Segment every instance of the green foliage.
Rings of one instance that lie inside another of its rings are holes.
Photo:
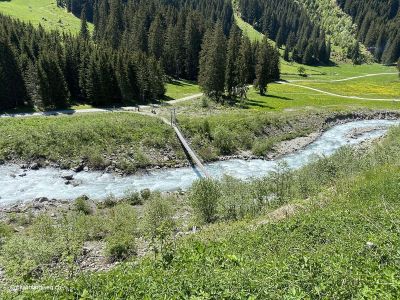
[[[248,185],[242,181],[225,175],[220,184],[221,195],[218,201],[218,218],[221,220],[239,220],[244,218],[247,216],[253,216],[258,212],[258,207],[256,202],[254,201],[252,193],[249,192]]]
[[[0,134],[7,132],[8,139],[0,139],[0,159],[9,160],[17,158],[25,160],[45,159],[55,162],[61,162],[65,167],[74,168],[83,158],[88,166],[94,169],[102,169],[110,164],[110,156],[117,153],[118,155],[119,168],[127,173],[150,165],[161,164],[155,158],[144,156],[143,152],[159,151],[159,149],[171,150],[179,156],[184,156],[181,147],[172,129],[160,121],[150,117],[124,113],[114,113],[112,114],[102,114],[53,118],[37,118],[0,120]],[[145,143],[150,139],[154,143]],[[135,145],[135,149],[131,149],[131,145]],[[129,162],[123,165],[121,161]]]
[[[303,77],[306,77],[307,76],[306,71],[306,69],[302,66],[301,65],[298,69],[298,74]]]
[[[115,207],[118,203],[118,199],[115,199],[117,198],[113,195],[111,194],[109,195],[103,200],[102,205],[106,208],[111,208]]]
[[[167,268],[160,268],[157,260],[145,259],[136,267],[120,266],[106,273],[86,275],[67,281],[77,294],[84,293],[93,297],[108,298],[118,292],[121,299],[133,294],[141,298],[161,299],[182,297],[183,290],[185,298],[211,298],[249,299],[312,298],[398,298],[400,294],[397,275],[398,271],[399,217],[399,163],[400,157],[399,132],[398,128],[380,145],[362,155],[359,151],[346,149],[328,159],[319,160],[296,174],[309,182],[319,180],[319,192],[301,196],[299,205],[291,204],[297,211],[295,215],[277,215],[278,221],[274,221],[273,215],[250,221],[231,224],[218,224],[180,241],[173,258]],[[27,291],[22,292],[28,297],[32,295],[46,299],[67,297],[68,291]],[[228,181],[227,189],[234,187],[233,194],[241,187],[229,179],[223,179]],[[50,279],[46,281],[57,285],[66,280]]]
[[[272,141],[267,139],[267,140],[256,141],[253,146],[252,149],[253,154],[257,156],[266,156],[267,153],[272,150],[273,143]]]
[[[122,200],[134,206],[137,205],[143,205],[144,199],[142,198],[140,193],[138,192],[131,191],[127,191],[124,196]]]
[[[85,196],[83,196],[76,199],[75,198],[74,205],[74,210],[83,214],[88,215],[92,213],[92,209],[89,203],[89,199]]]
[[[211,223],[217,220],[217,211],[219,198],[221,197],[220,186],[218,182],[212,179],[201,179],[194,182],[191,188],[190,193],[189,199],[195,215],[199,222],[204,223]]]
[[[236,143],[234,134],[226,128],[225,128],[221,126],[216,128],[213,134],[213,143],[219,150],[222,155],[228,155],[234,153],[236,149]]]
[[[150,190],[151,189],[144,189],[140,191],[141,198],[145,201],[146,201],[150,198],[152,194]]]
[[[159,251],[164,257],[167,253],[168,247],[173,230],[175,226],[175,222],[173,218],[174,211],[173,210],[171,200],[172,202],[173,198],[163,197],[159,194],[153,194],[149,200],[145,204],[144,209],[143,228],[146,235],[150,238],[155,256]]]
[[[0,222],[0,246],[1,248],[6,238],[9,238],[14,232],[14,228],[11,226],[3,222]]]
[[[10,237],[5,244],[2,250],[2,262],[7,271],[7,275],[17,281],[21,280],[30,281],[41,277],[53,263],[57,263],[60,267],[65,266],[64,272],[71,276],[74,272],[74,263],[76,258],[80,253],[83,245],[84,235],[82,228],[79,225],[81,220],[79,216],[69,214],[63,217],[58,226],[55,220],[45,215],[38,217],[33,224],[25,234],[16,234]]]
[[[134,208],[128,204],[119,204],[110,210],[108,214],[109,230],[110,232],[106,238],[106,251],[108,256],[111,261],[118,261],[125,260],[136,254],[136,247],[135,238],[137,234],[137,221],[136,212]]]

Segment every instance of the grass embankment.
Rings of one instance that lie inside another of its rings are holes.
[[[58,7],[55,0],[13,0],[9,1],[0,1],[0,13],[6,14],[19,19],[25,22],[29,22],[36,26],[40,24],[47,30],[59,30],[74,33],[78,33],[80,29],[80,19],[63,9]],[[93,25],[88,23],[90,30],[93,30]]]
[[[0,141],[0,159],[4,161],[24,161],[29,162],[38,161],[46,166],[46,160],[59,165],[64,168],[76,167],[83,161],[85,165],[93,169],[104,169],[109,166],[127,173],[135,172],[139,168],[150,167],[156,165],[171,165],[185,158],[178,140],[175,136],[174,130],[158,119],[129,113],[106,113],[75,116],[41,118],[5,119],[0,119],[0,135],[4,137]]]
[[[165,95],[167,100],[172,100],[184,98],[193,95],[201,93],[200,87],[194,82],[183,80],[174,80],[170,83],[167,83],[166,88],[166,93]]]
[[[25,289],[18,294],[29,298],[52,299],[52,297],[72,299],[77,297],[125,299],[131,297],[146,299],[305,299],[396,299],[400,297],[399,276],[400,208],[399,196],[400,190],[400,129],[395,129],[384,141],[365,152],[358,150],[345,149],[332,156],[313,163],[298,171],[290,172],[279,171],[271,177],[248,183],[226,179],[222,182],[197,184],[188,196],[188,202],[192,204],[194,213],[204,221],[219,222],[213,225],[204,226],[202,232],[176,240],[176,246],[166,245],[157,257],[150,256],[132,263],[125,263],[110,271],[76,276],[72,273],[68,279],[62,275],[48,275],[46,262],[42,260],[35,273],[22,278],[18,270],[25,270],[24,266],[35,266],[32,260],[44,257],[37,254],[44,249],[35,250],[36,255],[24,256],[15,254],[24,249],[23,236],[30,232],[34,238],[34,229],[50,227],[35,225],[30,230],[11,233],[3,225],[4,244],[2,253],[8,274],[17,276],[14,282],[29,282],[37,285],[61,287],[57,289]],[[80,226],[63,217],[62,225],[54,228],[70,228],[70,240],[80,232],[74,226],[87,230],[86,226]],[[129,215],[127,209],[115,210],[110,227],[117,219],[118,214]],[[11,299],[17,295],[6,288],[2,290],[4,299]],[[280,206],[279,210],[270,211]],[[224,223],[229,220],[237,222]]]

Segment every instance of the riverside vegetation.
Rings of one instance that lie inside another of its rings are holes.
[[[179,125],[195,150],[207,161],[236,156],[249,158],[270,156],[279,142],[321,131],[336,123],[351,119],[381,117],[398,117],[399,103],[393,100],[399,96],[397,75],[350,78],[373,73],[395,73],[395,67],[372,64],[357,66],[335,63],[352,61],[354,65],[375,61],[387,64],[399,63],[399,0],[338,1],[312,0],[295,1],[225,0],[200,1],[192,0],[163,1],[159,0],[59,0],[46,6],[46,0],[28,2],[0,0],[0,11],[21,21],[0,15],[0,110],[10,112],[103,106],[139,105],[184,97],[204,91],[206,97],[175,103]],[[317,159],[299,170],[289,170],[284,163],[266,178],[244,181],[226,176],[220,180],[206,179],[196,181],[188,192],[159,193],[148,190],[127,192],[121,200],[110,195],[97,203],[83,196],[71,202],[44,198],[5,208],[0,213],[0,299],[353,299],[400,299],[399,259],[400,129],[395,127],[385,138],[359,148],[343,148],[331,157]],[[0,163],[14,163],[65,168],[103,170],[127,174],[148,168],[173,167],[187,162],[172,128],[158,119],[131,113],[109,113],[62,117],[0,119]],[[346,96],[387,99],[383,101],[352,99],[306,91],[304,87],[317,88]],[[165,118],[170,116],[170,104],[164,103],[155,114]],[[279,80],[299,80],[302,87],[273,83]],[[317,82],[346,78],[344,82]],[[66,17],[64,21],[56,21],[61,14]],[[144,107],[143,114],[154,115]]]
[[[1,225],[2,245],[1,257],[7,279],[17,283],[30,283],[64,287],[59,290],[25,290],[14,292],[3,288],[2,297],[10,300],[17,295],[45,299],[56,297],[110,298],[123,299],[131,296],[154,299],[199,297],[203,299],[228,298],[232,299],[290,297],[369,298],[399,297],[398,280],[398,216],[400,132],[398,128],[392,130],[386,138],[367,150],[345,148],[328,158],[322,158],[297,171],[288,171],[283,164],[268,177],[250,182],[244,182],[228,177],[219,181],[208,179],[197,181],[186,195],[133,194],[118,203],[110,199],[91,207],[87,199],[78,199],[70,210],[53,217],[43,214],[16,224],[16,217],[6,219]],[[91,274],[79,272],[79,261],[83,254],[84,241],[103,240],[109,261],[127,261],[109,271]],[[140,238],[149,241],[148,252],[155,255],[134,258]],[[175,232],[187,232],[189,224],[200,226],[201,232],[181,237]],[[183,205],[188,207],[190,223],[184,223],[177,213]],[[139,209],[138,203],[144,203],[144,209]],[[23,225],[16,233],[14,228],[18,225]]]

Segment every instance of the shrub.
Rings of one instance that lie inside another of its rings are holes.
[[[107,237],[106,242],[106,251],[109,258],[112,262],[125,260],[135,255],[136,253],[136,249],[135,240],[134,236],[127,234],[120,234],[116,235],[114,234]]]
[[[248,215],[255,215],[257,211],[257,203],[253,200],[248,184],[232,177],[228,176],[224,176],[224,177],[220,184],[221,186],[221,197],[218,203],[218,215],[220,219],[227,220],[238,220],[243,218]]]
[[[191,188],[189,196],[190,203],[199,222],[206,223],[211,223],[217,220],[217,212],[218,202],[221,195],[219,182],[212,179],[201,179],[194,182]]]
[[[25,231],[15,234],[8,239],[3,247],[2,256],[2,264],[4,265],[7,275],[17,281],[27,281],[41,277],[45,270],[49,268],[55,262],[67,264],[68,268],[62,271],[69,270],[75,264],[77,256],[80,254],[83,244],[84,238],[84,233],[83,228],[79,225],[80,216],[73,214],[69,214],[57,221],[46,215],[41,215],[35,219],[34,223]]]
[[[151,192],[150,189],[145,189],[141,191],[140,194],[141,196],[144,201],[148,200],[151,196]]]
[[[132,256],[136,253],[136,248],[135,237],[137,234],[137,221],[136,212],[134,208],[128,204],[122,203],[110,209],[108,217],[109,226],[108,230],[109,232],[106,238],[106,251],[108,256],[111,261],[115,261],[124,260]]]
[[[158,239],[163,240],[166,236],[170,234],[174,226],[173,215],[173,209],[171,203],[171,198],[163,197],[157,193],[152,196],[146,203],[144,209],[144,220],[145,232],[153,239]]]
[[[252,151],[254,155],[259,156],[264,156],[272,149],[273,143],[269,140],[264,140],[260,141],[256,141],[253,146]]]
[[[117,200],[114,195],[111,194],[105,198],[103,202],[104,207],[109,208],[111,208],[117,205]]]
[[[208,108],[209,106],[209,99],[205,96],[204,95],[201,99],[201,107],[204,108]]]
[[[136,205],[141,205],[143,204],[143,200],[139,192],[126,191],[125,196],[124,196],[123,200],[127,202],[131,205],[135,206]]]
[[[218,149],[222,155],[228,155],[233,153],[236,149],[235,140],[235,136],[228,130],[223,127],[217,127],[215,130],[214,135],[213,133],[214,144]]]
[[[88,200],[89,200],[87,196],[81,196],[74,201],[74,209],[75,211],[83,213],[83,214],[88,215],[92,213],[92,209],[90,205]]]

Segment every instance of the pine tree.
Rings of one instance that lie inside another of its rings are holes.
[[[154,56],[157,60],[162,56],[163,52],[165,34],[164,30],[164,26],[162,23],[161,17],[158,15],[152,23],[150,28],[149,35],[148,43],[149,49],[149,53]]]
[[[271,49],[273,50],[266,37],[264,37],[263,41],[260,46],[258,50],[257,58],[256,73],[256,79],[255,86],[259,91],[261,95],[265,95],[267,89],[267,85],[271,80],[271,76],[270,67],[272,58],[271,55],[272,52]]]
[[[185,53],[186,51],[185,60],[185,65],[186,75],[187,79],[194,80],[198,77],[199,59],[199,55],[202,43],[202,24],[200,24],[197,13],[190,13],[187,18],[185,32]]]
[[[4,109],[15,108],[23,104],[26,99],[26,93],[25,86],[22,75],[21,71],[18,65],[14,54],[9,44],[0,40],[0,109]]]
[[[285,61],[289,61],[290,59],[289,54],[290,56],[289,48],[287,47],[285,47],[284,53],[283,57]]]
[[[308,65],[312,65],[314,62],[314,56],[313,58],[314,50],[314,44],[310,42],[306,49],[303,56],[303,61],[302,59],[303,64]]]
[[[239,79],[239,72],[238,67],[237,60],[239,53],[239,49],[241,42],[241,36],[239,28],[236,26],[232,26],[227,47],[226,65],[225,74],[225,87],[228,93],[228,97],[237,97],[236,92]]]
[[[395,63],[398,58],[400,55],[400,32],[396,35],[398,36],[393,36],[389,41],[388,45],[382,55],[382,62],[389,65]]]
[[[110,44],[110,46],[116,49],[120,45],[120,40],[123,30],[122,11],[122,7],[121,0],[111,0],[110,7],[110,11],[105,29],[105,34],[104,34],[106,42]]]
[[[55,53],[42,53],[39,57],[36,65],[38,78],[40,99],[41,99],[41,103],[34,103],[39,107],[43,109],[54,108],[65,108],[68,104],[68,100],[69,96],[66,82],[62,71],[59,65],[59,61]]]
[[[350,57],[353,63],[353,65],[361,65],[362,63],[362,56],[359,43],[357,41],[353,46],[350,53]]]
[[[204,38],[202,47],[200,63],[199,84],[206,95],[218,101],[220,100],[224,92],[225,80],[226,47],[226,43],[224,34],[221,23],[217,23],[213,29],[209,29]]]
[[[86,16],[86,6],[83,7],[81,14],[81,26],[79,35],[82,39],[87,40],[90,38],[90,33],[88,27]]]
[[[239,54],[237,64],[238,71],[239,75],[238,77],[239,85],[243,86],[248,84],[252,82],[254,78],[252,73],[254,68],[253,63],[253,52],[251,43],[248,37],[242,37],[242,41],[240,45]]]
[[[252,75],[253,63],[252,56],[253,56],[251,43],[248,37],[244,36],[242,39],[239,51],[237,62],[238,75],[237,90],[237,95],[240,99],[242,103],[247,97],[248,88],[248,84],[253,80]]]

